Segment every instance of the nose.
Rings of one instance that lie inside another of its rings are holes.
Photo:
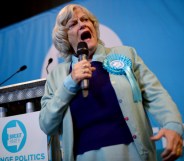
[[[85,28],[86,26],[84,21],[81,21],[79,18],[78,22],[79,28],[80,30]]]

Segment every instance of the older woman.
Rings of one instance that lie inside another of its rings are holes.
[[[155,76],[143,62],[134,49],[130,47],[124,46],[109,48],[105,47],[99,37],[99,24],[96,18],[85,8],[79,5],[70,4],[63,8],[58,15],[53,32],[53,40],[54,44],[66,61],[55,68],[48,77],[45,86],[45,93],[41,100],[40,123],[40,127],[46,134],[51,135],[61,130],[63,150],[64,151],[63,158],[64,161],[122,161],[156,161],[156,152],[154,142],[162,137],[166,137],[167,143],[166,148],[162,154],[163,160],[167,161],[177,159],[182,153],[182,140],[181,136],[183,132],[182,120],[175,104],[171,98]],[[156,119],[162,128],[156,136],[152,136],[152,130],[146,112],[149,111]],[[85,42],[88,53],[88,59],[78,60],[78,43]],[[88,95],[84,98],[80,84],[84,79],[89,80]]]

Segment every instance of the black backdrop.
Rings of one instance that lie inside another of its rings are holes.
[[[0,2],[0,29],[1,29],[17,22],[21,21],[25,19],[33,16],[40,13],[65,3],[70,1],[72,0],[4,0]]]

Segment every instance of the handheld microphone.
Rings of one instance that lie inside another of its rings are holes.
[[[15,75],[20,72],[25,70],[26,69],[28,68],[26,67],[28,66],[24,65],[22,66],[14,73],[9,77],[2,82],[0,83],[0,87],[2,85]]]
[[[48,70],[49,65],[52,63],[53,59],[51,58],[49,58],[48,63],[46,67],[47,75],[49,73]]]
[[[88,49],[88,47],[86,42],[79,42],[77,47],[77,51],[78,59],[79,61],[84,60],[86,59],[87,61],[89,52]],[[81,88],[83,93],[83,97],[87,97],[88,95],[89,81],[88,79],[83,79],[81,82]]]

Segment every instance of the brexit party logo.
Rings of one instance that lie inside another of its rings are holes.
[[[9,122],[8,122],[4,128],[3,130],[2,137],[2,141],[4,146],[6,150],[12,153],[14,153],[18,152],[24,147],[26,140],[27,136],[26,129],[23,123],[18,120],[13,120]]]

